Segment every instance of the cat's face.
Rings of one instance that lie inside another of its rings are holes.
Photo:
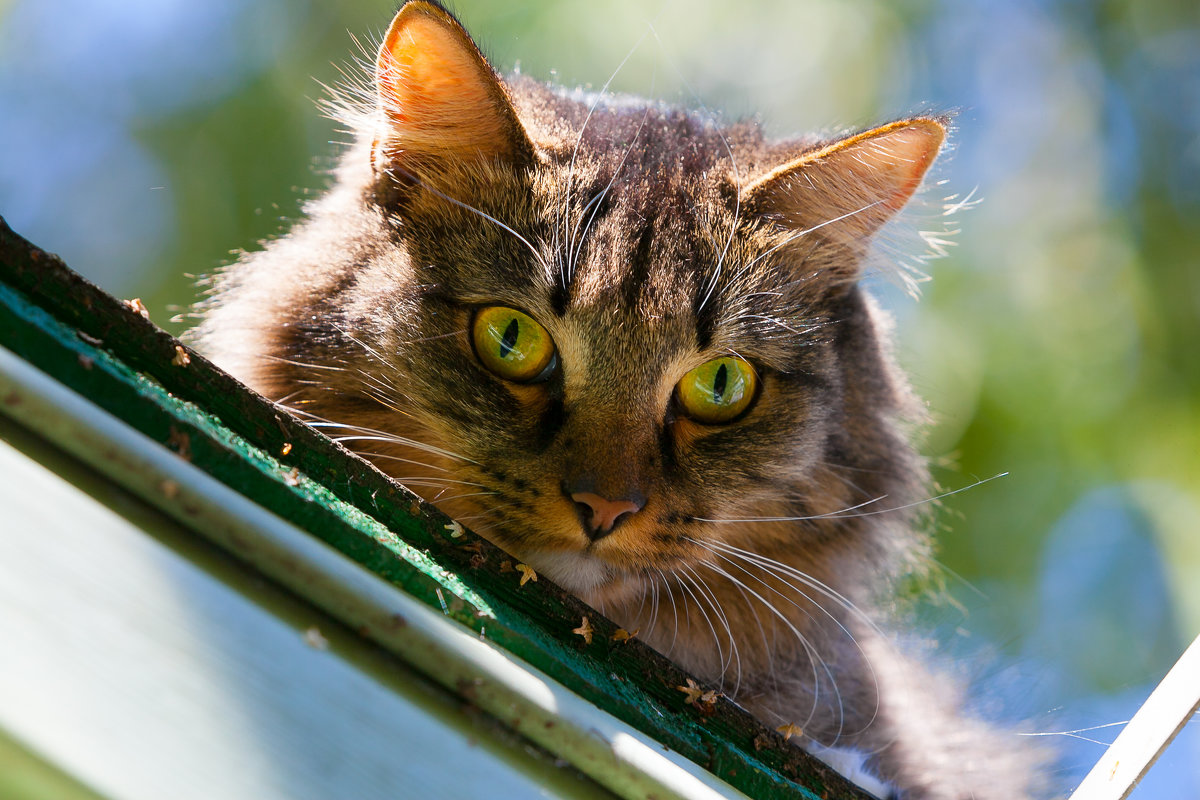
[[[305,292],[276,306],[284,320],[270,336],[261,387],[342,433],[344,442],[451,514],[566,587],[595,602],[636,595],[648,577],[689,568],[722,544],[768,553],[830,547],[831,528],[769,521],[832,515],[908,481],[909,449],[890,424],[902,400],[877,339],[877,324],[854,283],[869,236],[910,197],[943,141],[941,120],[917,118],[830,142],[765,143],[753,124],[721,128],[696,115],[633,100],[573,99],[531,82],[501,84],[457,22],[433,4],[412,1],[399,12],[379,53],[376,109],[356,121],[364,145],[349,153],[341,204],[295,236],[294,253],[325,260],[308,266]]]
[[[828,330],[830,288],[797,274],[774,247],[788,236],[739,210],[728,157],[715,141],[709,168],[692,173],[674,165],[669,140],[642,142],[663,158],[649,173],[618,174],[615,168],[627,151],[576,149],[548,153],[523,186],[490,187],[491,194],[513,194],[498,203],[479,191],[470,204],[515,232],[431,194],[407,209],[403,257],[411,272],[398,281],[381,275],[354,334],[363,341],[361,371],[381,374],[385,385],[405,387],[400,406],[415,411],[424,434],[459,458],[440,460],[441,472],[470,488],[427,486],[425,495],[579,594],[598,591],[644,570],[671,569],[695,560],[698,540],[720,539],[731,526],[706,521],[778,514],[820,454],[829,414],[841,403],[836,349]],[[531,362],[510,369],[500,354]],[[411,465],[392,466],[379,463],[401,478]],[[396,309],[382,320],[378,309]]]

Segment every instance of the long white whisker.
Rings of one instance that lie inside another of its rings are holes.
[[[363,395],[367,398],[372,400],[389,410],[403,417],[412,417],[412,414],[407,410],[401,407],[383,390],[377,389],[370,385],[364,385],[363,390]]]
[[[736,547],[727,543],[692,541],[711,552],[741,559],[756,566],[767,570],[781,577],[791,577],[832,600],[857,617],[877,633],[883,636],[882,632],[870,617],[846,597],[823,582],[800,570],[786,564],[759,554]],[[841,626],[840,622],[835,618],[820,604],[813,601],[815,605]],[[806,599],[813,600],[805,593],[797,589]],[[852,634],[843,627],[843,631],[852,638]]]
[[[376,440],[409,447],[464,462],[478,465],[478,462],[456,453],[419,441],[399,436],[379,429],[346,423],[336,422],[304,410],[288,408],[292,412],[305,419],[305,424],[313,428],[334,428],[367,435],[362,440]],[[347,440],[352,437],[330,437],[337,441]]]
[[[636,622],[643,620],[643,613],[647,602],[653,597],[654,587],[653,577],[647,574],[643,574],[639,576],[644,583],[643,591],[640,592],[641,598],[637,611],[633,614],[632,619]]]
[[[797,329],[788,325],[781,320],[777,318],[764,315],[748,314],[741,314],[738,319],[759,319],[771,323],[788,331],[799,337],[803,337],[811,333],[831,324],[827,322],[812,325],[802,330]]]
[[[662,605],[659,601],[659,583],[650,572],[646,572],[650,579],[650,606],[650,620],[646,626],[646,632],[648,635],[654,631],[654,626],[659,620],[659,609]],[[658,570],[659,576],[662,579],[662,571]]]
[[[448,497],[443,497],[439,494],[435,502],[446,502],[473,497],[486,496],[501,496],[497,491],[483,491],[479,492],[465,493],[456,495],[452,495]],[[443,487],[443,492],[447,487]]]
[[[1077,739],[1087,742],[1107,747],[1113,743],[1099,740],[1085,736],[1081,734],[1101,729],[1124,726],[1128,724],[1129,720],[1116,722],[1086,727],[1074,730],[1064,731],[1030,732],[1021,732],[1016,735],[1031,737],[1039,737],[1060,736]]]
[[[662,587],[671,603],[673,615],[674,626],[671,643],[665,655],[669,656],[673,650],[675,645],[679,629],[678,609],[675,602],[673,589],[670,585],[666,575],[660,571],[664,579],[663,587]]]
[[[725,258],[733,241],[739,223],[742,204],[742,184],[736,158],[724,133],[717,127],[717,132],[729,157],[734,176],[737,193],[735,200],[735,211],[728,236],[708,284],[705,296],[698,306],[698,310],[703,309],[711,297],[720,276]],[[701,110],[708,111],[699,96],[686,80],[675,62],[668,57],[667,59],[679,79],[698,103]],[[648,23],[651,31],[660,45],[660,52],[666,54],[666,48],[652,23]]]
[[[938,501],[974,488],[997,479],[1005,477],[1010,473],[1002,472],[989,478],[978,480],[970,485],[946,492],[921,500],[897,506],[855,514],[845,513],[885,499],[887,495],[880,496],[869,501],[834,512],[817,515],[793,517],[767,517],[736,519],[715,519],[693,518],[699,521],[717,523],[785,522],[830,519],[857,518],[895,512]]]
[[[740,213],[742,202],[742,188],[739,171],[734,154],[723,132],[718,127],[718,134],[729,156],[737,191],[735,202],[735,212],[730,227],[730,231],[709,282],[704,298],[698,306],[698,310],[702,310],[710,299],[720,278],[724,262],[737,230],[740,219]]]
[[[879,200],[834,218],[822,222],[809,228],[791,234],[782,241],[750,261],[736,274],[730,284],[734,283],[755,265],[781,248],[800,238],[827,226],[855,216],[866,211],[883,202],[883,200]]]
[[[773,645],[775,628],[775,620],[771,619],[773,633],[771,642],[768,642],[767,636],[761,620],[754,606],[746,592],[740,585],[734,584],[734,588],[739,592],[757,626],[767,660],[767,672],[775,683],[774,655],[775,649]]]
[[[787,580],[786,577],[794,577],[805,585],[832,599],[864,622],[886,642],[886,637],[874,622],[851,601],[822,582],[805,573],[780,562],[727,545],[710,543],[714,548],[729,547],[733,552],[726,551],[729,555],[723,555],[712,550],[719,557],[757,580],[811,618],[807,611],[759,576],[755,575],[734,562],[730,556],[738,558],[781,579],[783,583],[815,606],[832,621],[855,646],[871,674],[875,689],[875,695],[878,699],[878,681],[871,661],[854,634],[846,625],[821,604],[815,600],[804,591]],[[879,711],[878,702],[871,718],[864,726],[869,725]],[[697,543],[704,547],[705,543]]]
[[[419,461],[373,452],[360,452],[359,454],[366,458],[371,459],[375,458],[411,464],[415,466],[437,469],[447,471],[445,467],[429,464]],[[422,480],[435,481],[445,484],[459,484],[485,488],[484,484],[465,480],[435,476],[413,476]],[[405,478],[396,478],[397,481],[405,482]]]
[[[390,398],[393,393],[399,393],[395,385],[390,378],[381,373],[377,373],[359,369],[357,372],[357,376],[369,390],[377,391],[384,397]]]
[[[410,459],[392,455],[373,452],[359,451],[354,451],[368,460],[378,459],[398,462],[410,464],[414,466],[437,470],[444,472],[449,471],[447,467],[440,465],[432,464],[414,459]],[[430,480],[450,480],[431,476],[425,476]],[[402,480],[399,477],[395,480]]]
[[[546,263],[540,252],[531,244],[529,240],[510,226],[481,210],[446,194],[434,188],[411,173],[406,173],[406,177],[418,183],[422,188],[448,202],[480,217],[496,225],[513,236],[525,246],[544,270],[548,270]],[[392,175],[393,181],[398,179]]]
[[[568,238],[570,206],[575,164],[586,130],[595,111],[612,82],[641,45],[650,31],[642,35],[625,56],[602,87],[590,106],[579,132],[568,169],[568,178],[563,209],[563,239],[565,243]],[[572,275],[568,249],[568,256],[565,273],[560,267],[560,280],[564,289],[569,285]]]
[[[349,435],[332,437],[334,441],[341,443],[352,441],[378,441],[413,447],[419,447],[420,443],[400,437],[388,435]],[[421,449],[427,449],[422,446]]]
[[[578,221],[575,230],[572,234],[572,239],[568,244],[568,274],[573,274],[588,233],[603,200],[618,178],[644,127],[651,110],[648,106],[645,112],[636,132],[608,183],[601,192],[596,195],[580,213],[580,222],[583,218],[583,214],[587,213],[588,207],[594,206],[581,235],[576,246],[575,242],[575,236],[578,232],[579,225]]]
[[[348,340],[359,346],[366,352],[384,365],[390,362],[380,353],[368,344],[359,339],[345,329],[337,325],[333,325],[334,329]]]
[[[729,655],[722,659],[721,674],[721,685],[724,690],[724,678],[729,669],[730,663],[736,663],[736,675],[734,691],[735,696],[740,688],[742,675],[740,655],[738,651],[737,644],[727,617],[715,595],[695,571],[692,567],[684,567],[680,573],[689,576],[689,580],[700,594],[707,602],[717,616],[723,627],[730,645]],[[720,655],[720,641],[717,637],[718,654]]]
[[[887,495],[881,495],[870,500],[832,512],[824,514],[800,517],[761,517],[737,519],[715,518],[693,518],[698,521],[714,523],[782,522],[797,521],[805,521],[828,518],[840,518],[838,516],[881,501],[887,498]]]
[[[414,345],[453,337],[466,334],[466,329],[464,328],[442,334],[433,335],[403,342],[404,345]]]
[[[303,362],[266,353],[263,357],[274,362],[281,363],[308,369],[332,371],[344,372],[349,371],[348,367],[325,364],[320,364]]]
[[[780,611],[760,594],[728,572],[712,562],[703,561],[702,564],[736,585],[740,586],[757,599],[771,614],[785,625],[809,655],[813,681],[813,703],[808,717],[800,727],[806,727],[813,719],[819,706],[820,686],[818,671],[818,663],[834,683],[832,673],[828,665],[805,635]]]
[[[466,523],[472,520],[482,519],[488,516],[499,512],[506,509],[515,507],[519,504],[516,502],[494,505],[492,505],[477,514],[463,516],[455,518],[460,522]]]
[[[724,671],[727,665],[724,655],[724,649],[721,644],[720,638],[707,611],[697,595],[689,585],[693,581],[687,572],[681,570],[676,572],[679,586],[695,603],[699,612],[712,633],[718,653],[718,659],[721,664],[720,686],[723,692],[724,686]]]

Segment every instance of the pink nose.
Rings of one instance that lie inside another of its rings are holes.
[[[590,513],[588,521],[588,535],[594,542],[611,532],[620,519],[639,511],[643,505],[626,499],[611,500],[591,492],[575,492],[570,495],[573,501],[585,507]]]

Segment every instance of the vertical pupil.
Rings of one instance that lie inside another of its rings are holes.
[[[713,403],[720,403],[725,392],[728,378],[727,372],[727,365],[723,363],[718,368],[714,379],[713,388]]]
[[[506,327],[500,342],[499,353],[501,359],[505,358],[512,351],[517,339],[519,332],[519,324],[517,319],[513,318]]]

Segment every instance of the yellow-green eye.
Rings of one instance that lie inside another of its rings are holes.
[[[528,315],[516,309],[497,306],[480,309],[476,314],[473,323],[473,338],[476,354],[485,367],[504,379],[516,382],[529,382],[548,377],[555,362],[555,345],[545,328]]]
[[[716,424],[731,421],[744,411],[754,398],[757,381],[756,373],[747,361],[736,357],[721,357],[709,361],[690,371],[680,380],[676,387],[677,398],[685,414],[698,422]]]

